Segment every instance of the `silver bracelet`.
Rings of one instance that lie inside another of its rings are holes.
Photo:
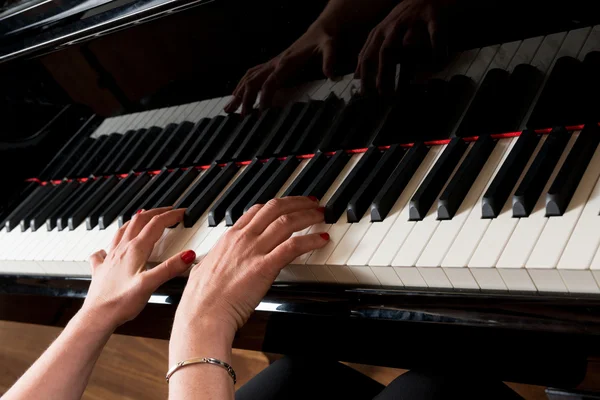
[[[231,377],[233,379],[233,383],[236,384],[236,374],[233,368],[227,363],[215,358],[194,358],[179,362],[173,366],[169,369],[166,375],[166,381],[169,382],[170,377],[178,370],[181,368],[189,365],[205,363],[219,366],[225,369]]]

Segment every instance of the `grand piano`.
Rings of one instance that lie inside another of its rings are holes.
[[[168,205],[187,208],[184,222],[164,234],[150,259],[152,265],[187,247],[202,257],[250,205],[287,195],[315,195],[326,209],[326,223],[310,229],[328,231],[332,239],[327,247],[299,258],[285,268],[247,325],[237,333],[234,347],[284,354],[313,354],[338,360],[407,368],[447,365],[467,371],[476,368],[504,380],[544,385],[563,390],[600,388],[593,376],[598,367],[600,324],[600,103],[600,14],[589,4],[573,2],[557,11],[543,3],[470,5],[457,17],[449,42],[452,54],[443,66],[404,76],[405,66],[399,64],[394,98],[360,93],[353,71],[357,49],[348,44],[349,57],[340,59],[339,80],[324,80],[318,65],[304,67],[295,81],[278,93],[273,108],[244,115],[222,111],[241,75],[280,52],[298,37],[323,9],[325,2],[247,2],[188,0],[28,1],[3,3],[0,12],[0,81],[2,85],[0,143],[0,319],[63,327],[81,305],[91,278],[86,256],[108,243],[114,231],[138,210]],[[182,276],[159,288],[139,317],[119,328],[118,333],[168,339],[175,308],[186,281]]]

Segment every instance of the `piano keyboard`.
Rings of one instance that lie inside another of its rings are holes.
[[[326,247],[300,257],[281,272],[278,281],[377,286],[544,292],[600,293],[600,147],[600,106],[597,94],[600,89],[600,26],[596,26],[467,51],[456,56],[446,69],[434,77],[401,84],[398,97],[392,103],[376,97],[355,95],[357,84],[350,74],[337,82],[327,80],[311,82],[280,94],[279,107],[244,116],[222,112],[230,96],[106,119],[92,134],[79,137],[51,162],[43,176],[26,183],[18,200],[0,214],[0,274],[89,276],[88,254],[107,247],[119,226],[131,218],[137,210],[171,205],[187,209],[183,223],[164,232],[150,259],[155,264],[184,249],[192,248],[201,260],[233,223],[252,205],[288,195],[316,196],[325,208],[325,222],[299,233],[327,231],[331,239]]]

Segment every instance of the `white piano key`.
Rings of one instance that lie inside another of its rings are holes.
[[[110,128],[111,125],[115,123],[114,118],[105,118],[101,124],[96,129],[92,135],[92,137],[96,137],[102,135],[107,132]]]
[[[331,271],[329,267],[320,265],[315,266],[307,265],[301,266],[303,265],[289,265],[288,268],[292,271],[298,268],[307,267],[317,281],[321,283],[337,283],[337,280]],[[300,278],[296,280],[301,280]],[[300,272],[303,274],[303,271]]]
[[[437,208],[438,204],[437,200],[448,184],[453,178],[456,172],[466,157],[473,147],[473,143],[469,143],[467,150],[464,153],[440,191],[436,196],[435,200],[425,216],[421,221],[417,221],[415,225],[395,256],[392,262],[392,266],[409,267],[415,266],[417,261],[437,228],[440,222],[437,218]]]
[[[417,268],[421,276],[426,283],[428,287],[439,288],[453,288],[453,286],[448,278],[445,273],[445,269],[439,267],[433,268],[427,267],[422,268]]]
[[[378,267],[374,266],[370,268],[377,278],[382,286],[387,286],[400,287],[404,286],[403,282],[402,282],[393,268],[389,267]]]
[[[587,270],[560,270],[561,276],[569,292],[574,293],[600,293],[600,288],[595,280],[593,275],[591,271]]]
[[[406,287],[427,287],[427,284],[419,272],[418,268],[412,267],[392,267],[398,276],[402,281]]]
[[[123,134],[129,130],[135,129],[142,124],[142,123],[147,117],[149,113],[147,112],[141,112],[136,114],[136,116],[128,120],[127,123],[122,124],[118,128],[119,132]]]
[[[359,283],[356,277],[352,271],[348,266],[328,266],[328,268],[339,284],[355,285]]]
[[[340,173],[336,178],[333,183],[320,201],[320,206],[325,206],[330,199],[354,167],[362,155],[363,154],[356,154],[350,158]],[[298,234],[306,234],[328,232],[333,225],[323,222],[321,223],[317,224]],[[298,256],[291,264],[298,265],[306,264],[313,252]],[[329,252],[333,251],[332,246],[335,248],[337,243],[325,245],[330,247],[326,250],[327,258],[331,253]],[[316,265],[325,265],[325,260],[324,260]],[[335,239],[340,240],[339,236]],[[330,233],[330,241],[332,239]],[[319,257],[322,258],[323,254]]]
[[[348,267],[354,276],[357,281],[361,284],[372,286],[381,286],[380,282],[370,267],[349,266],[351,267]],[[334,266],[334,269],[339,267],[341,266]]]
[[[480,200],[484,193],[484,189],[491,183],[492,177],[510,146],[514,144],[514,139],[500,139],[496,145],[475,181],[453,218],[449,220],[440,221],[439,225],[434,234],[427,244],[416,265],[420,267],[436,267],[441,266],[442,261],[468,217],[474,208],[481,207]]]
[[[527,218],[519,218],[517,225],[510,238],[496,265],[499,268],[523,268],[533,249],[548,219],[545,215],[545,197],[543,194],[548,192],[550,187],[575,141],[569,140],[565,149],[555,168],[542,192],[542,194],[530,214]],[[543,135],[542,140],[547,138]]]
[[[332,224],[327,224],[323,223],[314,225],[310,230],[309,233],[323,232],[328,232],[330,236],[330,240],[328,242],[323,248],[313,251],[307,259],[306,263],[312,265],[324,265],[342,239],[351,224],[347,222],[347,214],[343,213],[336,223]],[[356,165],[364,154],[362,153],[352,155],[344,168],[337,178],[343,177],[340,181],[340,186],[347,176]]]
[[[528,271],[524,269],[504,268],[498,268],[498,271],[509,291],[537,291],[536,287],[530,277]]]
[[[371,225],[370,218],[370,210],[365,213],[358,223],[353,223],[341,240],[327,261],[327,265],[345,265],[352,254]]]
[[[222,101],[215,107],[209,115],[211,118],[217,115],[221,115],[225,116],[228,115],[224,110],[224,108],[231,100],[233,96],[230,95],[228,96],[223,97]],[[258,96],[255,103],[255,107],[257,103],[258,105],[259,98]]]
[[[393,223],[385,235],[379,246],[368,263],[369,266],[390,266],[396,254],[412,230],[416,222],[409,220],[409,206],[408,202],[417,190],[420,185],[443,151],[445,146],[433,146],[417,171],[423,175],[419,176],[415,174],[395,205],[386,219],[394,219]],[[404,203],[400,212],[397,211],[397,206]],[[382,222],[374,223],[373,227],[386,222],[385,220]],[[371,234],[368,231],[367,235]],[[382,232],[377,232],[378,235]]]
[[[289,265],[285,267],[292,273],[294,277],[293,281],[300,282],[319,282],[319,279],[317,277],[307,265]],[[322,270],[325,270],[327,268],[322,268],[320,265],[315,267],[321,267]],[[324,275],[319,271],[318,271],[319,275]]]
[[[177,107],[173,106],[174,107],[168,107],[158,120],[157,119],[156,125],[162,128],[166,126],[170,121],[171,118]]]
[[[442,268],[454,288],[461,289],[478,289],[480,288],[473,276],[468,268]]]
[[[544,228],[540,237],[538,240],[534,249],[526,264],[526,268],[556,268],[561,255],[579,218],[595,184],[598,180],[600,175],[600,147],[598,147],[595,152],[564,214],[559,217],[550,217]]]
[[[539,292],[563,292],[563,293],[568,291],[564,282],[558,270],[556,269],[530,269],[526,271],[528,272],[536,287]]]
[[[346,102],[350,100],[351,95],[351,91],[349,89],[353,83],[353,74],[349,74],[344,76],[340,81],[336,82],[331,89],[330,93],[334,93],[338,98],[343,98]]]
[[[600,180],[597,181],[588,201],[584,206],[583,211],[560,259],[557,268],[562,269],[580,269],[584,270],[589,269],[596,253],[600,245],[600,231],[597,226],[600,226],[600,216],[598,215],[600,211]]]
[[[439,71],[435,72],[432,74],[425,74],[420,80],[426,82],[427,78],[436,79],[449,80],[454,74],[453,68],[457,61],[461,57],[462,53],[458,52],[459,53],[451,54],[450,53],[449,58],[445,64],[444,68]]]
[[[517,65],[524,64],[530,64],[532,61],[536,53],[544,38],[542,35],[537,37],[529,38],[523,40],[520,45],[515,55],[507,67],[507,71],[512,72]]]
[[[470,270],[473,276],[477,282],[481,289],[488,290],[500,290],[504,291],[508,289],[498,271],[498,269],[494,268],[471,268]]]
[[[153,112],[149,113],[148,117],[140,124],[140,128],[149,128],[153,126],[156,126],[157,122],[166,111],[168,109],[164,108],[152,110]]]
[[[211,107],[214,106],[213,101],[215,99],[208,99],[210,100],[205,100],[201,102],[200,103],[192,112],[189,117],[190,121],[195,123],[205,116],[208,112],[207,110]]]
[[[581,49],[577,58],[581,61],[583,61],[585,57],[589,52],[596,51],[600,50],[600,25],[595,25],[591,30],[584,44]]]
[[[496,218],[492,219],[490,224],[468,264],[469,268],[493,268],[495,267],[519,220],[520,219],[512,217],[512,198],[516,190],[535,159],[544,141],[540,141],[535,149],[518,179],[500,213]],[[481,203],[477,206],[481,207]]]
[[[463,52],[455,59],[453,63],[448,72],[447,78],[449,79],[456,75],[465,75],[477,57],[481,49],[472,49]]]
[[[514,41],[512,42],[504,43],[499,47],[495,56],[488,68],[488,70],[498,68],[506,70],[510,64],[513,58],[516,54],[521,44],[521,41]]]
[[[473,79],[473,81],[477,83],[481,82],[489,68],[490,65],[495,58],[501,45],[493,45],[481,48],[473,62],[469,68],[466,73],[467,76]]]
[[[476,206],[469,214],[447,252],[441,263],[441,267],[450,267],[455,268],[466,267],[480,240],[484,234],[491,220],[482,218],[482,213],[481,206]],[[513,138],[507,148],[503,155],[486,187],[483,191],[478,204],[481,204],[481,198],[489,186],[500,169],[504,161],[512,149],[517,139]]]
[[[586,41],[592,29],[591,27],[585,27],[583,28],[575,29],[568,32],[562,45],[558,53],[557,58],[568,56],[576,58],[580,52]]]
[[[328,79],[327,79],[319,89],[315,91],[311,97],[312,99],[319,100],[324,100],[328,97],[331,92],[333,88],[338,82]]]

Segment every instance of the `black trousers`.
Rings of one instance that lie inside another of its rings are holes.
[[[385,400],[398,399],[405,400],[472,399],[499,400],[523,399],[501,382],[488,379],[472,374],[458,371],[442,374],[431,371],[410,371],[398,377],[386,387],[351,368],[337,362],[311,358],[286,357],[275,362],[238,390],[236,394],[236,400],[287,400],[354,399],[361,400],[365,399]]]

